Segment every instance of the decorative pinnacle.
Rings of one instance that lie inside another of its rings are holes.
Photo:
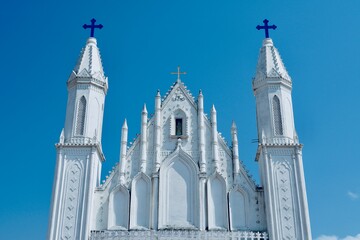
[[[156,96],[159,97],[160,97],[160,90],[158,88]]]
[[[128,127],[126,118],[125,118],[122,128],[126,129],[125,128],[127,129]]]
[[[278,26],[274,25],[269,26],[268,23],[269,21],[266,19],[263,20],[264,26],[257,25],[256,29],[259,30],[264,29],[265,31],[265,38],[269,38],[269,29],[271,29],[275,30],[277,27]]]
[[[214,105],[213,103],[211,110],[211,112],[216,112],[216,110]]]
[[[231,128],[232,130],[236,130],[237,126],[236,127],[235,121],[232,121],[232,125]]]
[[[147,112],[146,104],[144,104],[142,112],[144,113],[148,113]]]
[[[94,19],[91,19],[91,25],[84,24],[83,27],[85,29],[89,28],[91,29],[90,36],[90,37],[94,37],[94,32],[95,28],[102,29],[103,27],[103,25],[101,24],[95,25],[96,19],[92,18]]]

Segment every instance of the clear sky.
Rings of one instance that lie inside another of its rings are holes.
[[[209,114],[211,105],[215,104],[218,114],[218,128],[230,143],[231,120],[235,120],[238,125],[240,156],[258,181],[258,167],[254,160],[256,147],[250,140],[257,138],[254,98],[251,85],[264,33],[254,29],[265,18],[279,27],[270,34],[293,80],[293,100],[296,128],[301,141],[304,145],[303,155],[312,230],[315,239],[344,239],[347,235],[354,236],[360,233],[360,159],[358,150],[360,145],[360,111],[359,107],[360,71],[360,2],[356,0],[281,1],[243,0],[216,1],[212,0],[144,1],[109,0],[105,1],[34,0],[30,1],[3,1],[0,11],[1,32],[0,37],[0,77],[3,90],[0,95],[1,107],[1,168],[0,180],[3,185],[0,197],[0,239],[45,239],[48,223],[49,210],[56,156],[54,146],[64,125],[66,101],[67,97],[66,82],[89,35],[81,26],[94,17],[105,27],[96,33],[106,75],[109,79],[109,90],[106,99],[103,132],[103,149],[107,159],[103,166],[103,178],[119,159],[120,132],[124,117],[128,120],[130,141],[140,130],[140,119],[143,102],[147,103],[149,113],[153,112],[154,97],[158,88],[163,95],[177,78],[169,73],[179,65],[189,73],[181,78],[195,96],[202,88],[205,100],[205,109]],[[337,236],[333,238],[326,237],[318,238],[322,235]]]

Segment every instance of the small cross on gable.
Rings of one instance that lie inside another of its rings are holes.
[[[188,74],[185,72],[181,72],[180,70],[180,66],[178,66],[177,69],[178,69],[177,72],[172,72],[169,74],[176,74],[177,76],[177,80],[180,80],[180,75],[183,74]]]

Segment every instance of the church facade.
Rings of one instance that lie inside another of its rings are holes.
[[[217,114],[214,105],[209,118],[204,112],[204,97],[201,91],[194,97],[180,79],[180,71],[177,80],[163,97],[158,90],[154,98],[155,114],[150,118],[144,104],[141,115],[141,133],[132,144],[128,144],[128,129],[126,119],[122,127],[120,160],[106,180],[101,184],[101,167],[105,158],[101,146],[101,136],[105,98],[108,87],[108,80],[104,73],[96,38],[90,37],[82,51],[78,61],[67,82],[68,97],[64,129],[56,146],[57,156],[48,236],[48,240],[127,239],[218,239],[273,240],[288,239],[311,240],[311,235],[302,159],[302,148],[295,130],[292,106],[292,81],[286,70],[278,52],[270,38],[265,38],[261,48],[253,84],[253,89],[256,101],[258,136],[259,142],[256,157],[260,170],[261,185],[256,185],[239,159],[237,129],[234,122],[231,128],[232,143],[230,148],[217,130]]]

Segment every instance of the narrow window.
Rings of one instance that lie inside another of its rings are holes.
[[[77,114],[76,131],[75,130],[76,135],[83,135],[84,133],[85,116],[86,108],[86,100],[84,96],[83,95],[79,101]]]
[[[279,98],[276,96],[274,96],[273,99],[273,109],[274,125],[275,135],[283,135],[282,117],[281,115],[280,102]]]
[[[180,136],[183,135],[183,130],[182,119],[176,119],[175,122],[175,130],[176,136]]]

